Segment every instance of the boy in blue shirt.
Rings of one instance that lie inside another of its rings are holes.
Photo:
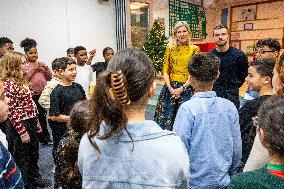
[[[190,100],[182,104],[178,111],[175,121],[173,130],[183,141],[188,151],[190,160],[190,177],[189,188],[193,189],[202,188],[219,189],[226,188],[230,182],[230,176],[235,173],[240,162],[242,150],[238,111],[232,102],[223,98],[217,97],[216,92],[212,91],[214,83],[219,75],[219,71],[220,59],[209,53],[204,53],[193,56],[189,64],[189,75],[191,83],[195,90],[195,93]]]

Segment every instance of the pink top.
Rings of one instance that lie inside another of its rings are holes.
[[[31,90],[33,91],[34,95],[38,95],[41,94],[44,89],[44,88],[47,83],[47,81],[50,81],[52,77],[52,73],[50,69],[46,66],[40,66],[39,62],[34,62],[36,63],[29,62],[27,73],[28,73],[29,82],[31,83]]]

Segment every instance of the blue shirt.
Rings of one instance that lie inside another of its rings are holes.
[[[146,121],[132,122],[127,124],[126,128],[132,138],[132,140],[124,129],[119,133],[101,141],[98,137],[92,138],[99,147],[101,152],[99,155],[90,142],[86,133],[82,138],[80,144],[78,158],[78,163],[83,182],[82,188],[86,189],[118,189],[122,188],[129,189],[152,189],[156,188],[171,189],[179,188],[180,189],[188,189],[188,184],[189,172],[188,168],[189,164],[188,155],[184,145],[179,138],[172,132],[163,130],[153,121],[148,120]],[[108,126],[103,124],[100,130],[102,135],[107,130]]]
[[[176,117],[173,130],[182,140],[186,146],[189,154],[190,164],[190,177],[189,188],[194,189],[206,188],[211,189],[218,189],[227,187],[230,182],[230,175],[235,173],[241,159],[241,140],[238,111],[232,102],[223,98],[217,97],[215,91],[213,91],[195,93],[190,100],[182,104],[179,109]]]

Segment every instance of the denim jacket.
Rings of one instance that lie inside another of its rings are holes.
[[[100,154],[93,148],[86,134],[82,138],[79,149],[78,162],[83,181],[83,188],[88,189],[118,188],[133,189],[152,189],[156,188],[171,189],[175,188],[184,189],[188,189],[189,168],[189,160],[185,147],[179,138],[172,132],[162,130],[154,121],[146,120],[148,121],[132,122],[128,123],[126,127],[132,138],[132,142],[125,129],[118,134],[114,135],[107,139],[101,140],[96,137],[92,139],[96,142],[100,149]],[[106,131],[107,126],[102,123],[101,130],[101,134]]]

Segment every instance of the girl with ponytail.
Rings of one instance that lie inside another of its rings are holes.
[[[82,187],[87,188],[184,188],[188,188],[188,158],[186,150],[178,137],[172,132],[161,129],[156,122],[149,120],[145,120],[145,114],[146,106],[150,98],[154,96],[155,91],[154,72],[153,62],[143,53],[136,49],[131,48],[118,52],[109,63],[107,70],[99,76],[93,97],[91,98],[90,107],[90,114],[88,124],[88,131],[82,138],[79,149],[78,158],[78,163],[82,178]]]

